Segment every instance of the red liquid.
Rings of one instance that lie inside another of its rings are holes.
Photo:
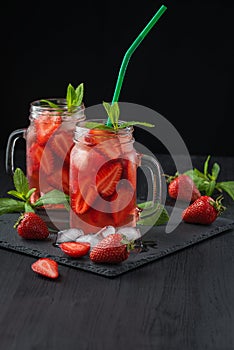
[[[49,112],[44,112],[34,120],[32,120],[26,134],[27,146],[26,154],[27,170],[27,176],[30,188],[35,187],[36,191],[32,196],[32,201],[34,202],[42,195],[54,189],[62,191],[66,194],[69,194],[69,168],[70,152],[73,145],[74,121],[63,121],[61,115],[50,115]],[[53,207],[59,207],[58,205]]]
[[[136,225],[136,171],[138,164],[138,155],[133,146],[132,135],[120,135],[101,130],[90,130],[86,135],[82,136],[73,148],[71,152],[70,175],[70,198],[71,202],[70,227],[77,227],[83,229],[85,233],[94,233],[104,226],[111,225],[116,227]]]

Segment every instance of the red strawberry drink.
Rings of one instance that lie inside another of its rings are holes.
[[[36,101],[31,104],[30,125],[26,131],[25,135],[26,141],[26,153],[27,175],[30,187],[37,189],[33,196],[33,201],[37,200],[38,197],[54,189],[62,191],[67,195],[69,192],[69,169],[70,151],[73,144],[73,138],[75,126],[77,122],[85,119],[83,105],[74,109],[72,113],[68,112],[66,101],[65,99],[51,99],[50,101],[58,106],[52,107],[40,101]]]
[[[134,128],[130,127],[116,131],[97,128],[88,128],[95,122],[106,123],[102,120],[93,120],[78,123],[75,134],[75,144],[71,152],[70,159],[70,199],[71,203],[70,226],[82,228],[85,233],[95,233],[101,228],[107,225],[111,225],[116,227],[125,226],[135,226],[138,214],[136,207],[136,172],[141,157],[136,151],[133,146],[134,140],[132,134]]]

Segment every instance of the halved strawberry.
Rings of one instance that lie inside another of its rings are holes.
[[[120,179],[122,174],[122,166],[120,162],[118,161],[109,161],[104,164],[99,170],[97,174],[96,181],[97,189],[100,194],[105,197],[109,196],[113,194],[116,188],[116,186]]]
[[[71,206],[74,212],[78,214],[84,214],[90,207],[95,200],[97,195],[97,193],[94,185],[90,185],[89,183],[89,179],[81,179],[83,180],[79,182],[79,186],[78,189],[76,193],[72,193],[71,198]]]
[[[76,258],[81,257],[85,255],[89,252],[91,244],[87,242],[64,242],[59,245],[60,249],[66,254],[71,257]]]
[[[32,270],[38,274],[39,274],[48,278],[54,279],[58,278],[59,275],[58,266],[57,262],[55,260],[48,258],[39,258],[38,260],[31,265]]]
[[[118,193],[114,193],[111,198],[111,202],[112,214],[114,221],[115,226],[122,226],[128,224],[129,224],[133,221],[135,216],[136,200],[136,196],[135,191],[130,183],[123,183],[119,182],[118,189]]]
[[[60,115],[52,115],[48,112],[43,112],[45,113],[41,114],[39,118],[35,119],[35,126],[37,138],[37,140],[40,145],[44,145],[49,139],[54,132],[60,126],[62,122],[62,119]]]

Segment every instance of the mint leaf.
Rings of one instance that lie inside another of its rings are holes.
[[[77,106],[80,106],[82,104],[84,92],[84,84],[82,83],[79,85],[78,85],[75,91],[76,97],[75,99],[75,103],[73,103]]]
[[[109,117],[114,129],[117,130],[118,128],[118,123],[120,112],[119,107],[117,102],[115,102],[112,104],[106,103],[108,102],[103,102],[103,105]]]
[[[67,204],[69,200],[69,196],[66,195],[62,192],[58,190],[53,190],[48,192],[42,196],[35,202],[33,206],[35,207],[42,206],[48,204]]]
[[[219,164],[215,163],[214,162],[212,169],[211,178],[213,181],[217,181],[216,180],[218,177],[220,171],[220,167]]]
[[[133,121],[129,121],[131,122],[126,122],[119,125],[119,129],[122,129],[127,127],[136,125],[140,125],[148,127],[152,127],[156,126],[150,123],[145,122]]]
[[[204,174],[207,178],[208,176],[208,166],[210,158],[210,155],[209,155],[206,160],[204,164],[204,170],[203,168]]]
[[[24,211],[24,202],[9,198],[0,198],[0,215],[8,213],[11,213]]]
[[[219,190],[222,190],[226,192],[232,199],[233,201],[234,199],[234,181],[227,181],[225,182],[220,182],[216,184],[216,188]]]
[[[85,123],[85,127],[86,127],[90,129],[95,129],[108,130],[112,130],[114,129],[110,126],[107,126],[107,125],[95,122],[87,122]]]
[[[40,102],[43,102],[47,104],[52,108],[57,109],[59,109],[59,106],[51,101],[45,99],[41,99]]]
[[[25,197],[26,200],[30,199],[31,195],[36,191],[36,188],[31,188],[28,192]]]
[[[27,194],[29,190],[29,186],[28,181],[22,170],[20,168],[16,168],[16,169],[13,176],[13,181],[17,192],[22,193],[20,194],[25,195]]]
[[[136,224],[150,226],[152,225],[157,226],[162,225],[168,222],[169,218],[169,214],[164,206],[158,203],[156,203],[152,208],[152,201],[142,203],[138,204],[139,208],[143,209],[143,210],[140,214],[140,220]],[[147,215],[144,219],[144,208],[145,209],[147,209]],[[159,217],[157,211],[158,209],[162,210],[162,211]],[[147,216],[149,215],[151,215],[152,216]]]
[[[199,190],[200,191],[206,191],[207,187],[209,183],[209,182],[206,178],[203,173],[202,173],[196,169],[192,170],[192,169],[185,172],[183,173],[191,177],[196,186]]]
[[[13,196],[24,201],[25,201],[25,196],[21,193],[18,192],[14,190],[11,190],[7,192],[8,194]]]
[[[67,102],[68,111],[70,111],[71,108],[76,97],[76,95],[74,87],[70,84],[69,84],[67,88],[66,100]]]
[[[24,211],[27,212],[35,212],[33,208],[29,202],[25,202],[24,205]]]

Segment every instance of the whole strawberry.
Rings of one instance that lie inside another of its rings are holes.
[[[45,239],[49,236],[49,232],[48,228],[46,224],[40,216],[33,212],[26,212],[21,215],[16,223],[15,222],[14,228],[16,228],[19,235],[20,236],[25,239],[32,239],[41,240]]]
[[[221,196],[214,200],[212,197],[203,195],[205,196],[202,196],[196,200],[185,209],[182,213],[182,218],[185,222],[199,224],[210,224],[215,221],[218,216],[226,209],[221,203],[223,197]]]
[[[93,262],[98,263],[120,263],[128,258],[130,253],[130,250],[133,249],[133,244],[129,241],[127,240],[123,234],[119,233],[114,233],[116,234],[111,234],[102,240],[97,244],[94,247],[90,253],[90,258]]]
[[[175,176],[169,176],[167,180],[168,184],[168,193],[170,197],[174,199],[178,199],[184,201],[188,201],[193,202],[201,196],[200,192],[193,181],[191,177],[185,174],[177,174],[177,172]]]

